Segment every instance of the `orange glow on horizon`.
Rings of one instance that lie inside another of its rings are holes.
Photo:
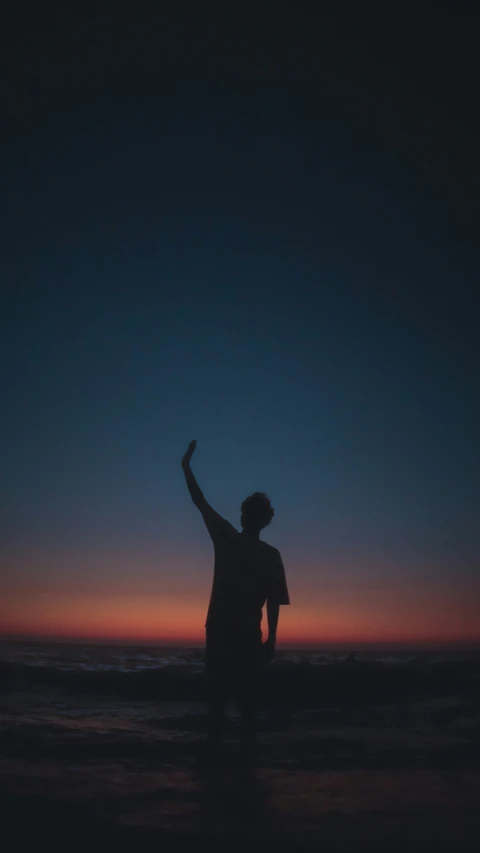
[[[177,552],[167,544],[142,551],[94,547],[79,549],[36,548],[32,545],[17,548],[4,556],[0,589],[0,636],[23,636],[160,643],[203,644],[205,620],[212,579],[211,550]],[[353,566],[347,557],[323,557],[317,560],[311,555],[284,554],[292,605],[281,609],[277,642],[282,645],[300,645],[345,644],[353,647],[363,643],[465,643],[480,645],[478,611],[480,600],[478,581],[473,580],[468,587],[419,566],[402,566],[387,560],[358,558]],[[266,618],[264,614],[262,629],[266,634]]]
[[[206,601],[186,601],[181,595],[93,595],[65,593],[9,593],[0,604],[0,635],[119,641],[196,644],[203,644],[206,609]],[[281,608],[277,643],[284,645],[360,644],[403,643],[480,643],[480,631],[473,619],[461,620],[450,602],[444,600],[442,608],[435,601],[435,611],[428,612],[423,605],[412,612],[411,604],[397,599],[394,612],[385,606],[385,601],[372,595],[370,602],[348,601],[341,604],[330,599],[313,606],[311,598],[302,599],[294,606]],[[265,635],[267,628],[265,614],[261,627]]]

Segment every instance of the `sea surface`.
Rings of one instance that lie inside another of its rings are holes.
[[[238,709],[233,701],[228,703],[224,775],[213,780],[199,770],[206,725],[204,649],[196,648],[6,641],[0,643],[0,795],[11,805],[6,812],[25,814],[26,803],[45,819],[51,805],[54,824],[60,803],[63,815],[73,805],[108,826],[163,833],[172,849],[204,849],[204,844],[218,843],[218,849],[254,848],[317,849],[321,838],[324,850],[382,850],[387,849],[454,850],[480,849],[480,822],[477,817],[480,787],[480,651],[384,651],[278,650],[275,661],[266,669],[259,711],[259,756],[254,783],[241,787],[235,774],[239,723]]]
[[[190,648],[45,642],[18,642],[0,641],[0,684],[2,700],[0,704],[0,726],[21,722],[22,726],[51,726],[53,735],[68,737],[72,732],[109,731],[112,736],[122,728],[122,738],[129,731],[132,738],[151,738],[154,730],[157,737],[160,730],[200,734],[205,726],[205,653],[203,648]],[[411,652],[292,650],[280,649],[266,671],[260,705],[260,728],[265,731],[281,729],[304,736],[314,721],[333,720],[352,723],[369,713],[375,717],[374,708],[379,706],[396,713],[412,714],[411,701],[445,700],[454,690],[458,705],[469,684],[477,685],[480,668],[480,651],[425,651]],[[238,722],[238,710],[232,700],[227,707],[227,717],[234,724]]]
[[[73,642],[48,642],[0,640],[0,662],[40,667],[54,667],[64,671],[103,671],[132,672],[142,670],[163,668],[169,666],[183,666],[191,671],[203,669],[205,653],[203,647],[189,647],[146,645],[97,644]],[[287,649],[279,647],[276,651],[274,666],[306,664],[317,666],[327,666],[349,662],[390,665],[455,663],[465,661],[480,660],[480,650],[407,650],[403,651],[361,650],[340,650],[336,651],[317,649]]]

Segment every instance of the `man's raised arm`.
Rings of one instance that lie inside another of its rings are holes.
[[[182,459],[182,465],[188,489],[193,502],[202,514],[204,521],[212,539],[215,541],[224,536],[234,531],[234,528],[212,508],[205,498],[190,467],[190,461],[196,446],[196,440],[191,441],[187,450]]]
[[[199,486],[193,473],[190,466],[190,461],[196,447],[196,441],[194,440],[190,442],[190,444],[182,459],[182,467],[185,477],[188,489],[194,504],[202,511],[208,505],[202,491]]]

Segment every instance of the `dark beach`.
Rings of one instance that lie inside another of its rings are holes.
[[[230,726],[222,766],[214,769],[201,768],[205,716],[202,650],[171,650],[3,644],[0,670],[2,826],[14,837],[17,850],[43,838],[50,849],[105,846],[147,848],[154,844],[166,850],[379,850],[458,851],[479,849],[478,795],[480,790],[480,653],[357,654],[352,660],[345,654],[280,652],[266,676],[260,718],[260,752],[256,769],[242,769],[237,758],[238,717],[233,703],[229,710]]]

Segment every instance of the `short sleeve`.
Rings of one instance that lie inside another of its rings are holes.
[[[274,603],[281,605],[290,605],[289,591],[287,586],[285,570],[281,556],[279,552],[274,550],[271,569],[270,586],[267,598]]]

